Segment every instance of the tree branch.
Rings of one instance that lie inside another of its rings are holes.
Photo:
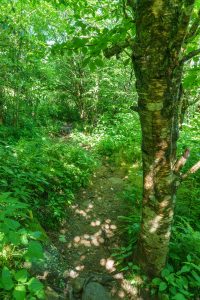
[[[179,158],[175,164],[174,168],[174,172],[177,173],[181,170],[187,161],[190,155],[190,150],[188,149],[186,149],[180,159]]]
[[[106,58],[110,58],[115,55],[116,55],[117,58],[122,51],[123,53],[123,50],[131,45],[130,41],[129,40],[125,40],[124,42],[117,44],[114,45],[110,47],[105,49],[104,51],[104,55]]]
[[[181,175],[181,179],[183,180],[187,178],[190,174],[193,174],[197,172],[200,168],[200,161],[199,161],[189,169],[186,173]]]
[[[195,50],[190,52],[181,59],[180,64],[182,64],[191,59],[199,54],[200,54],[200,48]]]

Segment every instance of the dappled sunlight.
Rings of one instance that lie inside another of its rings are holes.
[[[154,179],[153,175],[153,171],[150,171],[149,174],[146,175],[144,181],[144,186],[146,190],[151,190],[153,188],[154,184],[153,177]]]
[[[123,280],[121,283],[121,287],[126,294],[127,295],[129,295],[135,298],[136,297],[137,297],[138,297],[139,291],[138,287],[133,285],[127,280]],[[137,300],[138,298],[136,298]]]
[[[95,227],[100,226],[101,222],[100,220],[95,220],[97,221],[93,221],[89,224],[91,224],[91,226]]]
[[[69,275],[70,278],[76,278],[80,275],[79,274],[78,272],[74,270],[70,270],[68,275]]]
[[[115,261],[113,259],[107,258],[108,259],[102,258],[100,261],[100,265],[104,267],[105,267],[106,270],[110,272],[108,273],[111,273],[115,271],[116,271],[115,265]]]
[[[85,266],[83,265],[79,265],[75,267],[76,271],[82,271],[83,270]]]
[[[166,196],[164,199],[159,205],[161,209],[165,208],[169,206],[171,200],[171,196]]]
[[[157,216],[152,220],[149,222],[151,227],[150,226],[149,232],[151,233],[155,233],[158,229],[160,226],[160,222],[162,221],[163,217],[164,216],[159,215]]]
[[[78,208],[78,205],[73,205],[72,208],[75,212],[77,214],[82,216],[87,219],[90,218],[89,214],[93,208],[94,206],[93,204],[89,204],[87,208],[85,210],[81,209]]]
[[[78,264],[78,265],[73,268],[74,269],[70,269],[67,271],[65,271],[64,276],[64,278],[69,278],[74,279],[78,277],[85,268],[85,265],[81,264]]]
[[[124,279],[124,277],[123,273],[118,273],[114,275],[113,274],[113,278],[120,280]]]
[[[69,269],[66,275],[71,284],[75,279],[88,278],[94,274],[98,274],[110,276],[113,280],[109,288],[113,299],[126,299],[130,292],[126,286],[123,287],[122,284],[125,279],[122,272],[117,272],[117,259],[112,256],[112,249],[116,249],[120,247],[120,238],[118,234],[118,224],[119,222],[115,215],[123,215],[124,211],[124,206],[121,205],[117,194],[124,186],[125,178],[125,173],[121,171],[117,177],[112,176],[113,172],[109,174],[102,169],[101,170],[100,181],[96,179],[100,177],[98,173],[93,176],[94,180],[90,185],[89,191],[82,190],[78,198],[81,201],[70,207],[69,223],[64,225],[65,228],[60,231],[65,237],[66,242],[65,247],[65,256],[70,259]],[[108,176],[107,179],[103,176]]]
[[[119,298],[124,299],[126,295],[124,291],[125,290],[119,290],[117,294],[118,294]]]
[[[105,243],[106,239],[107,239],[114,236],[114,232],[117,228],[117,226],[113,224],[111,224],[111,220],[110,219],[106,219],[104,223],[102,223],[102,225],[100,220],[93,221],[90,223],[91,227],[100,227],[99,230],[92,234],[84,233],[83,235],[79,236],[78,235],[74,237],[72,241],[69,243],[68,244],[68,248],[72,248],[72,247],[76,248],[80,246],[90,247],[94,246],[97,247]]]

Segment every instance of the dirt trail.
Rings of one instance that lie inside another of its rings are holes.
[[[111,255],[115,249],[123,246],[122,236],[120,236],[120,222],[117,217],[121,215],[127,215],[127,211],[130,211],[130,204],[126,203],[120,199],[120,192],[124,191],[128,184],[126,174],[121,170],[112,169],[107,165],[103,165],[93,176],[90,186],[86,189],[81,190],[70,210],[69,216],[60,232],[65,238],[65,242],[57,244],[60,250],[67,261],[69,267],[66,276],[70,283],[75,278],[85,276],[96,273],[107,274],[111,275],[115,280],[115,282],[110,290],[112,295],[112,299],[139,299],[135,297],[135,291],[124,278],[122,273],[117,272],[115,259]]]

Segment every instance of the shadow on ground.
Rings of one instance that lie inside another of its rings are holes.
[[[121,170],[116,171],[112,169],[107,165],[101,167],[93,177],[89,188],[81,191],[74,202],[76,204],[71,206],[67,220],[60,230],[59,234],[55,233],[53,239],[63,256],[67,260],[68,268],[65,272],[64,276],[67,280],[67,294],[69,295],[76,286],[87,281],[99,282],[104,285],[111,295],[111,299],[139,299],[137,296],[138,291],[124,278],[124,274],[118,271],[116,262],[112,254],[115,250],[123,246],[123,237],[119,234],[121,225],[118,216],[127,215],[132,209],[130,203],[120,200],[120,193],[128,186],[128,178],[125,171]]]

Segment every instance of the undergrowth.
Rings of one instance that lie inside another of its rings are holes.
[[[43,284],[35,277],[33,277],[25,267],[25,263],[32,263],[43,258],[43,253],[42,246],[40,242],[42,235],[41,231],[33,231],[29,229],[30,209],[28,205],[19,201],[11,196],[11,193],[1,193],[0,198],[0,267],[1,271],[0,276],[0,298],[5,300],[14,299],[18,300],[27,299],[45,299],[44,288]]]
[[[121,112],[112,117],[104,115],[92,131],[81,132],[73,129],[70,139],[59,136],[59,124],[45,131],[36,129],[32,139],[27,132],[11,136],[6,129],[1,129],[0,158],[0,176],[1,190],[0,201],[2,208],[0,212],[1,240],[1,262],[4,266],[0,279],[0,288],[1,296],[9,300],[11,296],[15,299],[24,299],[17,294],[25,295],[26,299],[43,298],[43,286],[23,268],[23,263],[31,259],[32,253],[38,253],[38,259],[42,254],[40,242],[41,231],[32,232],[28,225],[32,212],[37,215],[42,225],[49,228],[58,226],[66,216],[68,207],[72,204],[76,192],[80,187],[84,187],[88,184],[90,176],[97,166],[99,158],[106,157],[109,162],[117,166],[126,165],[128,179],[131,186],[121,194],[121,201],[131,201],[133,209],[130,215],[121,216],[121,234],[126,237],[124,247],[115,250],[114,256],[121,271],[126,271],[127,276],[133,285],[140,285],[148,288],[152,298],[181,300],[197,299],[200,291],[200,234],[198,221],[200,217],[199,187],[200,177],[199,173],[193,175],[182,184],[177,195],[175,216],[170,247],[168,263],[159,278],[155,278],[149,283],[135,262],[130,259],[137,241],[140,225],[142,178],[140,145],[141,141],[139,122],[133,113]],[[195,163],[199,158],[198,146],[199,142],[198,132],[199,128],[199,119],[195,118],[190,123],[184,125],[179,142],[179,156],[189,144],[191,150],[191,157],[183,172]],[[138,281],[138,274],[142,280]],[[11,211],[9,205],[13,205]]]
[[[26,263],[33,263],[43,258],[43,253],[42,244],[45,238],[41,223],[46,229],[58,227],[67,215],[67,208],[73,203],[75,193],[79,188],[87,185],[91,174],[96,167],[97,161],[94,156],[81,147],[67,140],[57,137],[59,133],[51,129],[47,136],[43,130],[40,131],[40,137],[38,129],[34,130],[37,134],[31,138],[26,133],[22,132],[15,134],[15,132],[10,133],[10,128],[1,129],[0,156],[0,245],[0,298],[5,300],[12,299],[20,300],[29,299],[45,299],[44,286],[36,277],[33,277],[25,267]],[[36,227],[36,231],[31,229]],[[34,217],[37,216],[38,220]]]
[[[88,183],[90,175],[94,169],[96,164],[95,159],[83,149],[75,145],[46,137],[42,137],[31,140],[20,139],[15,145],[9,145],[3,141],[0,146],[0,172],[1,192],[9,192],[11,196],[19,200],[32,206],[42,224],[44,219],[45,221],[45,226],[55,225],[55,221],[60,222],[65,216],[65,208],[71,204],[74,198],[75,191],[82,186],[84,186]],[[49,220],[48,224],[46,220]]]

